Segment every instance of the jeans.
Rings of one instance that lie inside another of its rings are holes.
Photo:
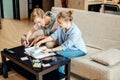
[[[77,57],[83,56],[86,55],[83,51],[79,50],[75,50],[68,49],[64,50],[56,52],[56,54],[58,54],[62,56],[66,57],[70,59]],[[64,69],[65,71],[65,66],[63,66],[59,68],[59,72],[63,73],[64,74],[65,74]]]

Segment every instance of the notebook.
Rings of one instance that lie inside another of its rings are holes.
[[[44,49],[46,49],[46,46],[38,47],[36,47],[32,46],[34,47],[25,48],[25,54],[26,54],[33,57],[34,58],[39,59],[50,56],[57,55],[54,53],[46,53],[40,52]]]

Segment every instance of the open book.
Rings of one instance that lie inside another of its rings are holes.
[[[41,51],[44,49],[46,49],[46,46],[38,47],[36,47],[32,46],[34,47],[25,48],[25,54],[26,54],[33,57],[34,58],[39,59],[50,56],[57,55],[54,53],[42,53]]]

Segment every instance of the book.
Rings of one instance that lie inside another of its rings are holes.
[[[46,49],[46,46],[38,47],[32,46],[34,47],[31,47],[25,48],[25,54],[26,54],[33,57],[34,58],[39,59],[50,56],[57,55],[54,53],[46,53],[40,52],[44,49]]]

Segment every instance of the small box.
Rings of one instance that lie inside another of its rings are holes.
[[[39,60],[32,60],[33,64],[33,68],[41,68],[42,64],[43,63]]]
[[[41,63],[40,62],[38,63],[34,63],[33,66],[35,68],[41,68]]]

